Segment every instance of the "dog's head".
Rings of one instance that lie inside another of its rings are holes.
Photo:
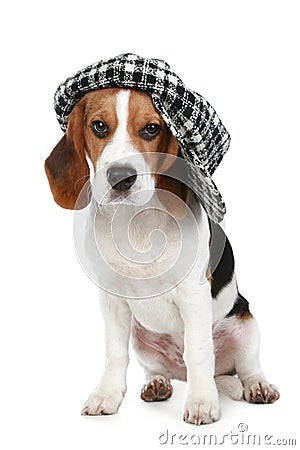
[[[138,205],[145,204],[153,195],[155,188],[159,188],[159,196],[164,205],[175,214],[182,215],[182,201],[174,202],[174,196],[168,196],[169,191],[184,201],[188,190],[183,182],[177,179],[174,171],[179,150],[178,143],[154,107],[149,95],[140,91],[115,88],[109,88],[91,92],[85,95],[76,105],[69,116],[67,131],[45,162],[45,167],[51,189],[55,200],[60,206],[70,209],[81,209],[89,203],[91,193],[99,204],[106,205],[123,202]],[[87,156],[90,160],[94,171],[92,190],[89,183],[90,171]]]

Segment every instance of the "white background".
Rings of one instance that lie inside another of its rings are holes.
[[[171,434],[211,434],[238,433],[238,423],[248,424],[248,434],[272,435],[277,438],[298,438],[299,396],[298,392],[299,266],[299,211],[299,1],[166,1],[57,1],[45,2],[16,0],[2,7],[1,18],[1,217],[1,395],[0,446],[4,449],[47,449],[116,448],[182,448],[180,443],[160,445],[158,437],[168,429]],[[176,383],[174,397],[167,403],[145,404],[138,398],[144,375],[132,355],[128,378],[128,393],[117,416],[90,418],[80,416],[81,407],[89,393],[98,382],[104,363],[103,350],[103,330],[95,287],[83,273],[74,253],[72,238],[72,212],[61,209],[53,202],[43,169],[43,162],[62,135],[53,110],[53,94],[59,83],[77,70],[101,59],[117,55],[124,52],[134,52],[143,56],[164,58],[189,87],[201,93],[216,109],[232,137],[232,144],[214,178],[227,204],[226,229],[234,248],[240,291],[250,300],[251,308],[260,323],[262,338],[261,358],[266,375],[281,390],[281,399],[274,405],[251,405],[222,398],[222,419],[218,423],[198,428],[184,423],[181,418],[185,389],[185,383]]]

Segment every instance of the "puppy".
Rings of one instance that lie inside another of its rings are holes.
[[[166,400],[172,395],[171,379],[187,380],[187,393],[183,413],[184,421],[198,425],[210,423],[220,418],[218,390],[237,400],[242,398],[253,403],[272,403],[279,398],[278,389],[267,381],[259,362],[259,330],[255,319],[250,311],[248,301],[238,292],[232,249],[221,227],[212,222],[190,188],[185,183],[185,162],[181,157],[178,142],[168,129],[146,93],[130,89],[108,88],[87,93],[77,104],[70,114],[67,132],[46,161],[45,168],[55,201],[63,207],[72,209],[81,208],[90,202],[85,239],[85,247],[97,283],[100,287],[100,301],[106,328],[106,366],[100,384],[89,397],[82,411],[82,415],[100,415],[117,413],[126,391],[126,373],[129,360],[128,347],[130,339],[139,361],[145,370],[146,382],[141,392],[142,399],[148,402]],[[95,176],[90,185],[88,157]]]

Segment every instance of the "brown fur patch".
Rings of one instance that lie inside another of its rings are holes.
[[[83,134],[83,120],[85,108],[84,107],[84,102],[80,102],[70,114],[68,129],[66,133],[53,150],[49,157],[45,160],[45,169],[53,196],[55,201],[61,206],[68,209],[79,209],[85,207],[89,202],[89,183],[85,184],[89,179],[89,169],[85,155],[85,146]],[[78,197],[84,186],[86,189],[86,195],[80,195],[81,203],[77,202]]]
[[[248,312],[240,313],[242,314],[237,313],[236,316],[242,321],[246,321],[252,319],[253,317],[252,313],[249,310]]]
[[[207,268],[206,276],[211,288],[212,288],[213,278],[211,271],[211,268],[210,263]]]
[[[116,111],[116,97],[120,90],[117,88],[110,88],[106,89],[103,89],[92,92],[85,95],[84,99],[86,103],[84,121],[84,137],[86,144],[86,149],[95,170],[96,170],[96,164],[98,159],[108,142],[112,139],[117,128],[118,122]],[[105,137],[100,139],[92,132],[92,122],[97,121],[97,120],[102,121],[109,127],[109,134]]]

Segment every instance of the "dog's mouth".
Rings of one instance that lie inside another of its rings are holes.
[[[98,203],[104,206],[119,206],[124,205],[140,206],[148,204],[152,197],[154,192],[154,188],[146,188],[148,189],[129,190],[120,192],[113,189],[109,189],[106,193],[101,199]]]
[[[124,192],[117,191],[113,189],[110,189],[103,198],[101,202],[101,203],[106,205],[111,204],[115,205],[120,204],[135,204],[134,199],[134,193],[129,191],[122,191]]]

